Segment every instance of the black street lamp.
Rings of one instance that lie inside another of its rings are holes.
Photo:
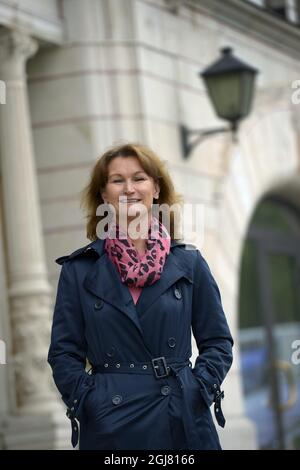
[[[191,130],[183,125],[180,126],[182,142],[182,147],[184,158],[187,158],[194,147],[208,136],[229,131],[236,134],[240,120],[246,117],[250,112],[253,96],[255,76],[259,70],[252,67],[233,56],[231,48],[227,47],[221,50],[222,54],[221,58],[214,63],[199,74],[204,80],[208,94],[211,100],[216,113],[219,118],[224,119],[230,123],[229,127],[201,130]],[[189,138],[195,134],[198,137],[192,141]]]

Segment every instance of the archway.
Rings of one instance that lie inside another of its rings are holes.
[[[246,413],[256,426],[259,449],[300,449],[300,368],[295,351],[300,339],[300,210],[285,198],[278,195],[279,191],[276,196],[272,195],[262,199],[252,217],[244,245],[241,266],[239,305],[239,340],[241,364],[241,372],[245,402]]]

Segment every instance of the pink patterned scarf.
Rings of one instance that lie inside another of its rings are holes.
[[[115,265],[121,277],[122,282],[127,284],[130,287],[139,287],[148,286],[154,283],[160,278],[166,258],[170,251],[170,236],[163,224],[154,217],[151,218],[152,230],[150,225],[148,233],[148,238],[146,242],[147,247],[144,254],[140,255],[129,237],[122,231],[118,225],[110,228],[116,230],[116,238],[106,238],[105,243],[105,249],[109,258]],[[122,238],[119,237],[122,232]]]

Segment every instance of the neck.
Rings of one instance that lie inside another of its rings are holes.
[[[146,250],[147,247],[146,240],[141,238],[139,239],[131,240],[134,246],[138,252],[140,254],[144,254]]]

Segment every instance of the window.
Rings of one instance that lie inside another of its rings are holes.
[[[279,16],[285,18],[287,18],[287,4],[286,0],[266,0],[266,5],[267,9]]]
[[[251,3],[255,6],[260,8],[271,14],[288,22],[300,25],[300,0],[246,0],[247,3]]]

